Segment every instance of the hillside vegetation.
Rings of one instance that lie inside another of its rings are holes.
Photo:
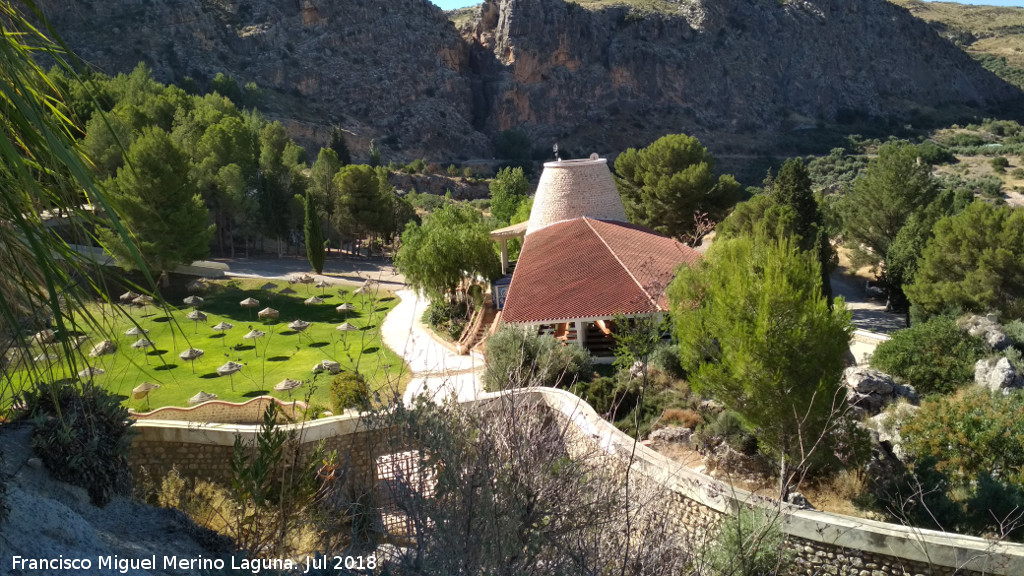
[[[914,15],[932,24],[944,36],[951,40],[980,62],[984,67],[1017,86],[1024,87],[1024,8],[967,5],[950,2],[924,2],[920,0],[890,0],[895,4],[906,8]]]

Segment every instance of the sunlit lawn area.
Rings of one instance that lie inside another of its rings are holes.
[[[358,361],[358,369],[376,388],[401,391],[409,377],[400,358],[381,343],[379,328],[386,314],[397,304],[398,298],[391,293],[355,294],[356,287],[335,286],[324,289],[278,281],[272,290],[262,289],[266,280],[233,280],[212,282],[198,295],[206,300],[198,309],[207,315],[207,321],[196,323],[185,317],[193,309],[180,302],[170,302],[176,311],[154,306],[128,308],[129,317],[106,306],[95,306],[89,311],[106,325],[104,332],[117,344],[117,353],[89,359],[88,350],[105,338],[98,333],[86,332],[90,339],[81,345],[82,358],[76,359],[75,371],[84,369],[83,361],[105,373],[92,377],[96,383],[125,398],[126,406],[139,410],[169,405],[186,406],[188,399],[200,391],[215,394],[222,400],[241,401],[266,393],[284,399],[306,400],[329,408],[328,386],[332,378],[327,372],[315,377],[311,369],[324,359],[339,362],[343,370],[352,370]],[[146,399],[132,398],[132,389],[145,381],[161,385]],[[273,390],[274,386],[286,378],[303,381],[303,385],[290,394]],[[231,360],[244,366],[232,376],[219,376],[216,369]],[[206,353],[193,363],[179,359],[179,354],[191,347],[201,349]],[[256,313],[267,306],[280,311],[278,320],[259,320]],[[148,338],[155,347],[135,350],[130,346],[140,338]],[[287,325],[296,319],[311,323],[302,333],[291,329]],[[259,308],[244,308],[238,303],[249,297],[259,300]],[[247,340],[242,337],[253,329],[267,333],[265,337]],[[125,335],[135,324],[149,332],[142,336]],[[220,333],[211,328],[223,321],[235,327]],[[335,307],[345,302],[356,306],[354,311],[338,312]],[[64,369],[53,363],[52,378],[65,377]],[[335,328],[346,321],[359,330],[339,331]],[[303,304],[311,295],[324,299],[323,304]],[[295,294],[280,294],[283,289],[293,290]],[[59,353],[59,346],[53,346],[51,352]],[[38,355],[41,349],[35,348],[31,354]]]

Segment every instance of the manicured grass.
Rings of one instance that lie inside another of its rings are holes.
[[[198,308],[209,317],[199,325],[185,318],[192,309],[179,302],[168,303],[179,308],[131,307],[129,317],[98,305],[90,311],[106,325],[104,331],[119,347],[115,354],[90,359],[85,354],[104,337],[93,332],[81,350],[87,365],[103,369],[105,373],[94,377],[94,382],[125,398],[125,406],[139,410],[147,409],[147,400],[131,398],[132,389],[144,381],[160,384],[161,388],[151,393],[148,404],[152,408],[169,405],[186,406],[187,400],[201,390],[228,401],[243,401],[265,393],[285,399],[308,400],[329,407],[328,386],[332,377],[325,373],[314,377],[312,367],[323,360],[339,361],[343,370],[352,370],[358,361],[358,368],[381,394],[402,389],[409,377],[401,359],[381,342],[379,328],[385,316],[399,301],[394,294],[382,292],[370,296],[353,294],[354,287],[334,287],[323,290],[310,286],[279,281],[273,291],[260,290],[266,280],[216,281],[201,295],[206,301]],[[150,332],[144,336],[156,345],[147,351],[130,348],[138,338],[124,333],[136,324]],[[287,377],[305,383],[291,394],[273,391],[273,387]],[[217,376],[217,368],[230,360],[244,365],[243,369],[232,376]],[[179,359],[179,354],[191,347],[204,350],[205,354],[193,363]],[[258,320],[257,311],[269,306],[281,312],[278,320]],[[301,334],[288,328],[289,322],[299,319],[312,324]],[[257,309],[242,308],[238,302],[250,297],[261,301]],[[267,333],[265,337],[253,340],[242,339],[251,328]],[[211,327],[223,321],[235,326],[226,332],[214,332]],[[345,301],[356,306],[354,311],[340,313],[334,308]],[[342,333],[334,328],[347,321],[360,329]],[[312,295],[324,298],[324,304],[306,305],[302,302]],[[285,287],[297,292],[291,296],[277,293]],[[76,370],[84,369],[81,358],[76,360]]]

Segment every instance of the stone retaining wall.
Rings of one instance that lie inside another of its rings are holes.
[[[780,526],[796,556],[792,574],[850,576],[1019,576],[1024,574],[1024,545],[999,543],[983,539],[914,528],[810,510],[773,503],[688,469],[643,445],[634,445],[633,440],[597,415],[587,404],[567,391],[537,388],[518,392],[519,397],[571,424],[578,439],[598,447],[625,466],[633,453],[630,477],[655,484],[672,494],[667,505],[694,542],[705,542],[727,515],[733,514],[741,507],[770,507],[779,513]],[[155,478],[176,465],[183,475],[224,481],[235,436],[251,441],[259,427],[253,426],[145,420],[138,422],[132,460],[134,467],[145,466]],[[343,462],[347,459],[358,482],[373,482],[377,476],[376,457],[386,453],[388,430],[370,428],[356,415],[344,415],[286,427],[301,435],[303,445],[310,449],[322,441],[328,450],[337,450]],[[500,394],[484,394],[481,399],[466,404],[482,407],[501,398]]]

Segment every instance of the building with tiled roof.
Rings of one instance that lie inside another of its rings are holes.
[[[511,237],[524,237],[524,243],[510,278],[494,283],[495,300],[500,310],[500,322],[527,326],[567,341],[577,341],[598,355],[611,353],[615,318],[657,314],[668,309],[665,290],[681,264],[693,264],[701,257],[697,251],[675,240],[626,222],[625,210],[605,159],[594,156],[589,159],[545,163],[528,223],[494,231],[491,237],[504,246]],[[508,270],[507,252],[503,249],[503,267]]]

